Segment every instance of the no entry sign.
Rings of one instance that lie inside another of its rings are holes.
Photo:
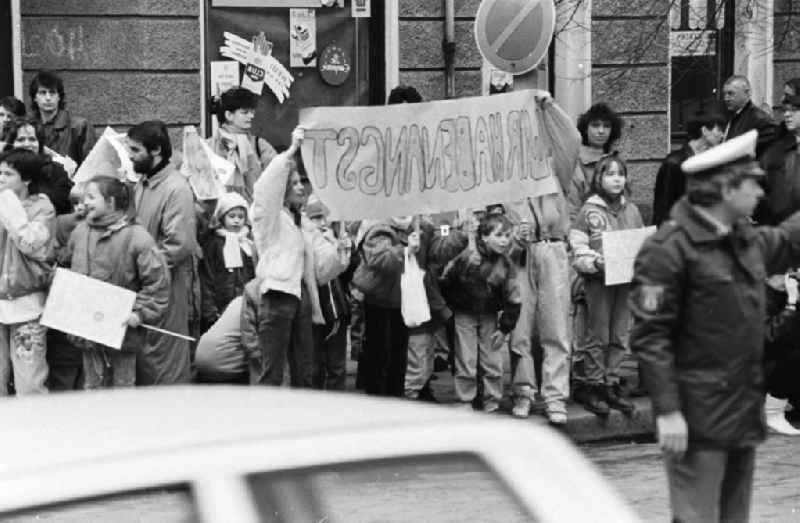
[[[475,34],[478,48],[484,58],[497,69],[514,74],[523,74],[535,68],[546,54],[553,35],[556,14],[553,0],[483,0],[479,7],[475,23]]]

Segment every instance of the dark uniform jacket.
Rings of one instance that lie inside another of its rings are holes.
[[[631,347],[639,359],[643,379],[652,399],[656,416],[681,411],[688,423],[690,445],[718,448],[753,446],[765,437],[763,405],[765,395],[762,360],[765,325],[765,280],[768,274],[783,272],[789,264],[800,262],[800,214],[796,214],[778,227],[755,227],[746,220],[739,222],[726,237],[684,197],[674,206],[670,221],[645,242],[636,260],[631,297],[631,307],[635,321],[631,336]]]
[[[754,217],[759,224],[766,225],[775,225],[785,219],[800,208],[800,158],[797,141],[794,135],[781,126],[776,140],[767,147],[760,159],[760,164],[767,174],[762,184],[765,191],[765,195],[755,212]]]

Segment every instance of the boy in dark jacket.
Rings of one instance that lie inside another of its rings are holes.
[[[483,410],[488,413],[498,410],[503,391],[502,380],[502,358],[501,349],[504,339],[514,328],[520,313],[521,301],[514,268],[506,254],[510,246],[512,224],[505,216],[489,215],[480,221],[475,242],[448,264],[442,277],[442,289],[450,307],[454,310],[455,326],[455,347],[456,363],[455,390],[458,401],[469,408],[477,392],[477,373],[480,366],[483,386]]]

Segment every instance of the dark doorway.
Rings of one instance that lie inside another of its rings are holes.
[[[733,72],[734,38],[734,0],[709,0],[707,15],[697,27],[697,18],[689,18],[689,0],[676,0],[682,3],[680,27],[672,27],[670,48],[671,56],[671,143],[674,148],[684,143],[686,139],[686,124],[693,115],[702,111],[723,111],[720,101],[722,84]],[[696,25],[690,28],[690,21]]]
[[[11,0],[0,0],[0,97],[14,94],[14,70],[13,61]]]

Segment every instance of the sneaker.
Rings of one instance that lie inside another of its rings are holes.
[[[514,417],[521,418],[527,418],[530,412],[531,402],[528,397],[516,397],[514,400],[514,405],[512,409],[512,413]]]
[[[635,409],[634,404],[623,396],[619,384],[606,386],[605,391],[605,398],[607,405],[628,415],[632,414]]]
[[[548,422],[552,425],[560,427],[566,425],[567,421],[567,413],[560,411],[548,411],[547,414]]]

